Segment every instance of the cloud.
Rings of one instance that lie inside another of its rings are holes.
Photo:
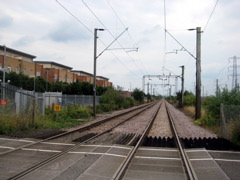
[[[13,42],[13,46],[15,46],[19,47],[28,45],[35,41],[33,37],[29,36],[25,36],[18,39],[18,40]]]
[[[72,24],[68,23],[61,23],[57,28],[48,34],[46,38],[50,38],[52,40],[56,42],[64,42],[84,40],[89,40],[91,37],[90,33],[86,34],[88,33],[85,32],[75,24],[73,22]]]
[[[13,20],[10,16],[4,15],[6,16],[1,16],[0,19],[0,25],[1,23],[0,29],[1,27],[4,28],[11,26],[12,22],[13,24]]]

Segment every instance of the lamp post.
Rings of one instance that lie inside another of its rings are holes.
[[[94,31],[94,70],[93,68],[94,74],[94,76],[93,87],[94,85],[93,90],[93,115],[96,116],[96,68],[97,52],[97,31],[104,31],[104,29],[99,29],[95,28]]]

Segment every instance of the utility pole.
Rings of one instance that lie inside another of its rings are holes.
[[[201,36],[202,30],[201,32],[201,27],[197,27],[196,29],[197,33],[197,37],[196,52],[196,96],[195,113],[195,119],[197,119],[201,118]]]
[[[219,95],[219,90],[218,79],[216,79],[216,97],[220,96]]]
[[[96,116],[96,68],[97,52],[97,30],[99,30],[95,28],[94,31],[94,70],[93,68],[94,75],[93,90],[93,115]]]
[[[180,106],[183,107],[184,105],[184,70],[185,68],[183,64],[182,66],[180,66],[182,69],[182,74],[181,81],[182,79],[181,90],[181,101]]]
[[[6,47],[4,44],[4,57],[3,70],[3,85],[2,83],[3,87],[3,94],[2,99],[5,100],[5,80],[6,76],[5,78],[6,68]]]

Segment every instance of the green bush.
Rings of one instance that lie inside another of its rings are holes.
[[[240,122],[238,121],[239,122],[235,122],[232,128],[233,128],[232,131],[231,136],[231,140],[235,143],[240,145]]]
[[[195,104],[195,96],[191,93],[189,94],[187,94],[184,98],[184,105],[190,106]]]
[[[130,97],[125,97],[123,102],[122,105],[122,106],[124,109],[129,108],[133,106],[134,106],[134,100]]]

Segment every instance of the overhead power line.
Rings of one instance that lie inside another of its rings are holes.
[[[78,18],[69,10],[62,4],[57,0],[55,1],[67,12],[79,23],[83,26],[92,34],[94,34],[94,32]],[[133,73],[128,67],[128,66],[125,65],[112,51],[110,51],[113,56],[127,69],[130,73]],[[105,47],[107,47],[107,45],[99,38],[98,38]],[[139,78],[137,74],[134,73],[134,75]]]
[[[82,21],[73,14],[62,4],[57,0],[55,1],[64,9],[75,19],[81,24],[90,32],[93,34],[94,34],[92,30],[85,25]]]
[[[218,3],[218,0],[216,0],[215,6],[214,7],[208,19],[203,31],[205,32],[205,30],[207,27],[213,14]]]
[[[93,15],[102,25],[105,29],[107,29],[110,35],[115,39],[114,35],[110,32],[112,31],[109,31],[105,24],[101,21],[93,11],[86,3],[84,0],[82,0],[83,3]],[[129,57],[131,56],[127,53],[126,49],[125,52],[127,55],[135,65],[138,69],[141,74],[144,74],[136,63],[132,58],[133,57]],[[118,41],[116,41],[123,50],[125,49],[121,43],[117,40]]]

